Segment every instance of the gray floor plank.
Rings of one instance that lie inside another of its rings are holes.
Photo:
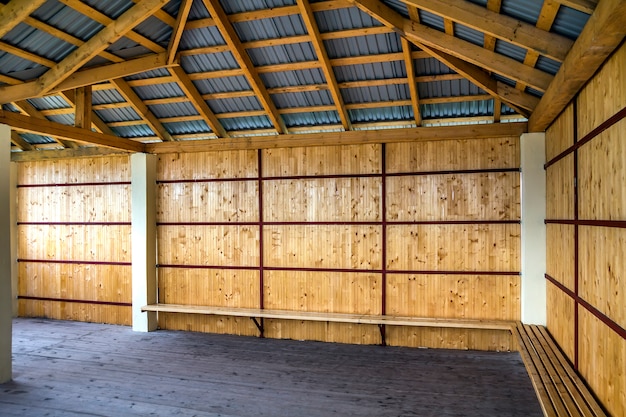
[[[136,333],[125,327],[58,321],[18,319],[14,323],[14,381],[0,386],[0,416],[7,416],[229,416],[233,417],[264,416],[377,416],[500,416],[542,416],[541,411],[521,359],[516,352],[486,352],[421,349],[318,343],[167,331]]]

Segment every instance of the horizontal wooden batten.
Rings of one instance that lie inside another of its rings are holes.
[[[94,186],[119,185],[131,185],[131,182],[120,181],[118,182],[111,182],[89,183],[70,183],[48,184],[18,184],[16,188],[33,188],[56,187],[71,187]]]
[[[583,146],[608,129],[626,117],[626,106],[595,128],[573,145],[554,157],[544,165],[544,169],[546,169]]]
[[[567,225],[590,226],[602,227],[617,228],[626,228],[626,221],[620,220],[589,220],[557,219],[546,219],[544,224],[558,224]]]
[[[94,261],[72,260],[44,259],[17,259],[17,262],[24,263],[39,263],[62,264],[90,265],[100,265],[123,266],[132,266],[131,262],[100,261]]]
[[[553,277],[547,274],[544,275],[546,279],[557,287],[584,308],[619,335],[621,338],[626,340],[626,330],[592,305],[574,292],[566,287]]]
[[[22,300],[43,301],[52,302],[75,303],[81,304],[102,305],[116,306],[125,307],[132,307],[132,303],[117,302],[105,301],[89,300],[67,299],[55,298],[18,295],[18,299]]]

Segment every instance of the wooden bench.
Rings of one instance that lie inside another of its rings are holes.
[[[572,416],[598,417],[607,415],[548,333],[545,327],[518,323],[512,330],[514,336],[517,340],[519,351],[530,377],[545,416],[549,417]]]
[[[510,331],[515,322],[495,320],[473,320],[433,318],[405,317],[386,315],[349,314],[341,313],[309,312],[251,308],[238,308],[203,306],[195,306],[171,304],[155,304],[142,307],[142,311],[195,314],[247,317],[254,321],[262,336],[264,329],[259,319],[275,319],[312,321],[378,325],[381,330],[382,344],[385,344],[384,325],[400,326],[479,329]]]

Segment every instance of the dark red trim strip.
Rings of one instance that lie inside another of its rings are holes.
[[[311,225],[315,226],[326,225],[364,225],[368,226],[393,225],[477,225],[500,224],[520,224],[521,220],[459,220],[457,221],[365,221],[347,221],[325,222],[314,221],[308,222],[299,221],[295,222],[179,222],[163,222],[157,223],[157,226],[268,226]]]
[[[436,270],[391,270],[385,269],[331,268],[295,267],[276,267],[263,265],[263,270],[276,271],[311,272],[356,273],[399,274],[408,274],[423,275],[427,274],[440,275],[492,275],[515,276],[521,275],[519,271],[458,271]],[[205,265],[158,264],[157,268],[190,269],[212,269],[235,270],[261,270],[260,266]]]
[[[18,226],[23,225],[33,225],[56,226],[130,226],[133,224],[130,222],[18,222],[17,224]]]
[[[88,261],[68,260],[46,259],[18,259],[17,262],[26,263],[39,263],[62,264],[73,264],[96,265],[100,265],[123,266],[132,266],[132,262],[122,262],[100,261]]]
[[[258,163],[257,167],[258,171],[258,198],[259,220],[260,224],[259,231],[259,308],[264,309],[264,259],[263,261],[264,253],[264,245],[263,224],[264,220],[263,201],[263,157],[263,149],[258,149]],[[261,336],[264,337],[263,331],[261,331]]]
[[[615,228],[626,228],[626,221],[618,220],[578,220],[556,219],[546,219],[544,224],[560,224],[567,225],[590,226],[604,227]]]
[[[544,169],[545,169],[577,150],[603,132],[626,117],[626,106],[590,132],[574,144],[553,158],[544,165]],[[576,108],[574,110],[574,119],[576,124],[577,115]],[[575,136],[578,134],[575,130]],[[574,127],[577,131],[577,126]]]
[[[381,286],[381,314],[386,315],[387,279],[387,199],[387,184],[386,149],[386,145],[384,142],[381,146],[381,170],[382,174],[381,183],[381,202],[382,208],[381,219],[382,217],[381,246],[382,253],[381,256],[382,269]],[[383,338],[383,344],[385,344],[385,328],[381,326],[381,330]]]
[[[71,183],[49,184],[21,184],[17,185],[17,188],[32,188],[53,187],[68,187],[89,186],[93,186],[116,185],[131,185],[131,182],[125,182],[119,181],[121,182],[112,182],[90,183]]]
[[[559,282],[554,278],[547,274],[545,274],[545,278],[565,293],[576,302],[587,310],[593,315],[618,334],[621,338],[626,340],[626,330],[592,305],[585,300],[578,296],[572,291]]]
[[[41,301],[63,302],[70,303],[80,303],[84,304],[105,305],[117,306],[126,307],[132,307],[132,303],[114,302],[104,301],[84,300],[68,299],[64,299],[44,297],[25,296],[19,295],[17,298],[19,299]]]
[[[186,179],[164,180],[157,180],[156,183],[157,185],[164,184],[175,184],[198,183],[226,182],[239,182],[254,181],[258,181],[258,178],[253,178],[243,177],[241,178],[217,178],[195,179]]]
[[[467,174],[494,173],[503,173],[520,172],[520,168],[491,168],[489,169],[478,169],[456,170],[427,171],[410,172],[394,173],[387,173],[386,175],[390,177],[405,176],[417,176],[440,175]]]

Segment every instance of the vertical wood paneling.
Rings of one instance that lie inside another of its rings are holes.
[[[571,103],[546,131],[545,143],[546,145],[546,162],[549,161],[573,145],[574,137],[574,107]]]
[[[518,220],[520,216],[520,180],[519,173],[500,173],[454,174],[419,176],[409,176],[389,177],[387,187],[388,221],[430,221],[453,220]]]
[[[130,182],[130,165],[128,156],[112,156],[110,157],[66,159],[25,162],[19,163],[18,176],[18,184],[22,185],[35,184],[66,184],[89,183],[120,182]]]
[[[573,321],[575,304],[574,300],[549,281],[546,284],[547,312],[547,328],[552,336],[572,363],[574,363],[574,353],[575,349],[574,328]]]
[[[388,268],[392,270],[458,271],[519,271],[520,265],[520,226],[516,224],[490,224],[484,225],[462,224],[447,224],[445,225],[412,225],[406,226],[394,225],[388,226]]]
[[[574,291],[575,287],[574,278],[574,265],[575,261],[574,250],[574,225],[548,224],[546,227],[546,237],[548,244],[546,250],[546,273],[572,291]]]
[[[257,153],[253,150],[209,152],[164,154],[159,155],[157,166],[157,179],[162,181],[167,180],[176,180],[185,179],[190,180],[232,178],[254,178],[258,176],[257,163]]]
[[[387,344],[393,346],[404,346],[420,348],[463,349],[498,351],[509,351],[515,349],[510,331],[486,330],[458,329],[444,328],[419,328],[411,327],[389,326],[387,329]]]
[[[582,307],[579,307],[580,322],[580,372],[611,416],[626,416],[626,341]]]
[[[519,320],[520,312],[520,276],[437,275],[391,274],[387,278],[388,285],[387,294],[387,313],[392,315],[422,317],[433,317],[502,320]]]
[[[574,219],[574,158],[572,154],[568,156],[549,166],[546,171],[546,215],[548,219]]]
[[[519,168],[519,138],[515,137],[508,138],[488,138],[448,141],[435,141],[429,142],[425,141],[387,144],[387,169],[389,173],[420,172],[459,170],[495,169],[508,168]]]
[[[578,99],[578,117],[579,139],[583,138],[585,135],[626,106],[626,72],[626,48],[622,45],[587,84],[579,94]]]

